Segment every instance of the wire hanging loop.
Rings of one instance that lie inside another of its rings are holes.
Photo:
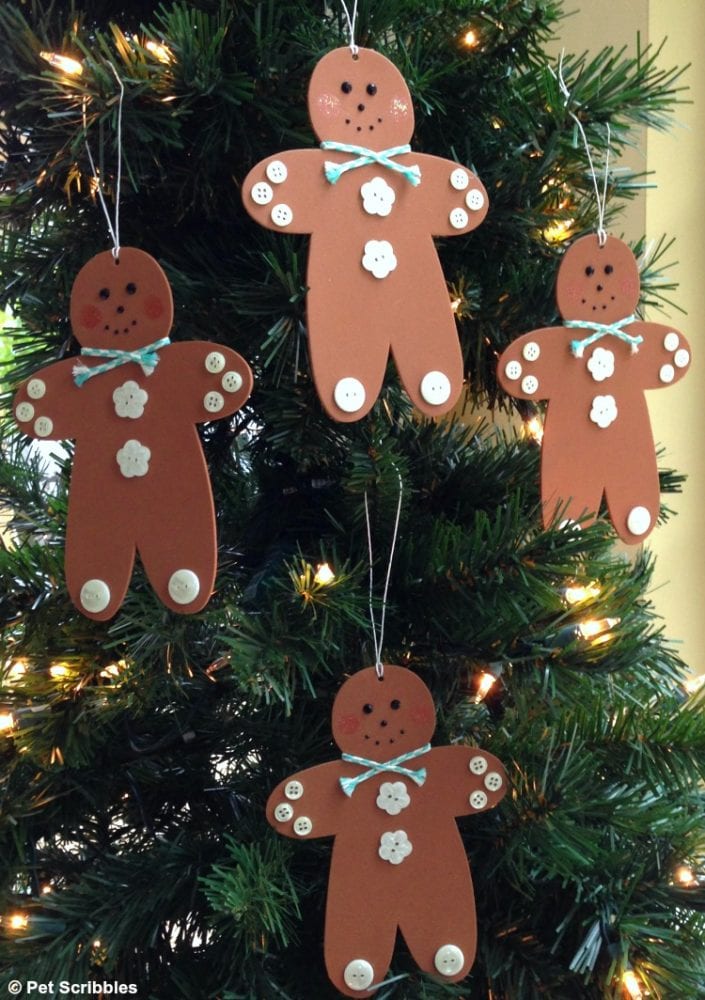
[[[597,234],[599,246],[603,248],[607,239],[607,232],[605,226],[605,221],[611,140],[611,130],[608,121],[606,125],[606,139],[605,160],[603,168],[604,176],[603,190],[600,191],[597,175],[589,143],[583,126],[578,116],[568,108],[571,97],[571,93],[564,79],[563,68],[565,50],[562,50],[559,62],[558,74],[549,66],[550,71],[557,80],[564,99],[564,104],[576,126],[581,136],[588,160],[591,178],[594,186],[596,203],[598,215]]]
[[[109,65],[116,79],[120,89],[118,104],[117,131],[117,160],[115,198],[115,216],[113,224],[104,196],[100,176],[97,170],[87,137],[87,117],[86,112],[87,98],[83,97],[82,106],[82,115],[85,146],[100,203],[106,220],[110,236],[113,242],[112,256],[118,262],[120,250],[120,200],[122,169],[122,130],[123,104],[125,89],[124,84],[114,65],[110,61]]]
[[[403,495],[403,485],[401,475],[397,472],[399,483],[399,492],[392,539],[383,592],[379,631],[377,627],[373,601],[374,589],[374,559],[371,526],[367,490],[364,494],[364,502],[368,544],[369,564],[369,610],[375,655],[375,667],[377,675],[381,681],[384,677],[384,666],[381,659],[383,646],[388,593],[392,567],[398,535]]]
[[[357,18],[358,8],[358,0],[354,0],[353,10],[351,15],[345,0],[340,0],[347,23],[349,35],[349,45],[354,58],[358,56],[359,48],[355,42],[355,23]]]

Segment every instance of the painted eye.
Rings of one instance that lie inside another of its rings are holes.
[[[390,708],[393,710],[397,710],[401,707],[401,703],[399,699],[393,699],[390,703]]]
[[[373,83],[369,83],[366,88],[368,95],[373,96],[377,93],[377,85]]]
[[[349,94],[353,88],[351,82],[346,81],[341,84],[341,91],[346,94]]]
[[[612,265],[606,265],[604,269],[606,275],[607,274],[612,274],[614,269]]]
[[[105,288],[100,289],[99,293],[98,293],[100,298],[104,300],[108,299],[110,296],[110,291],[109,289],[104,287]]]
[[[592,276],[594,273],[595,269],[591,266],[587,266],[585,269],[585,274],[588,276]]]
[[[363,706],[363,712],[366,714],[371,714],[373,711],[373,705],[369,703],[368,703]]]
[[[137,287],[132,281],[126,285],[125,289],[126,293],[130,295],[134,295],[137,291]]]

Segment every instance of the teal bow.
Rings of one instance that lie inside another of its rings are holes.
[[[168,346],[171,342],[168,336],[144,347],[133,351],[113,349],[83,348],[80,356],[109,358],[108,362],[89,368],[80,364],[74,365],[73,376],[75,384],[80,387],[91,378],[107,372],[130,362],[134,362],[140,365],[145,375],[151,375],[159,361],[158,351],[162,348]]]
[[[431,748],[430,742],[423,746],[385,762],[379,762],[345,753],[341,754],[343,761],[360,765],[369,769],[354,777],[341,777],[339,781],[343,791],[349,798],[359,784],[379,774],[390,772],[404,776],[410,779],[420,786],[424,784],[427,773],[425,768],[413,770],[401,766],[411,760],[428,752]]]
[[[593,334],[581,340],[571,341],[571,351],[576,358],[583,358],[584,349],[603,337],[607,335],[612,335],[631,345],[632,353],[638,353],[638,347],[643,341],[643,337],[638,335],[634,336],[625,333],[622,328],[636,321],[638,317],[633,314],[612,324],[604,324],[594,321],[572,320],[565,320],[564,325],[569,328],[594,330]]]
[[[377,151],[360,146],[332,141],[325,141],[321,143],[321,149],[355,154],[357,158],[339,164],[329,161],[325,161],[324,170],[326,178],[331,184],[335,184],[343,173],[367,165],[374,163],[401,174],[414,186],[418,185],[421,180],[421,172],[418,165],[406,166],[395,162],[393,158],[410,152],[412,148],[408,144]]]

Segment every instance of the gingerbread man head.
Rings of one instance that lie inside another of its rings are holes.
[[[348,46],[331,51],[318,62],[311,77],[308,93],[309,114],[313,128],[319,140],[361,145],[374,150],[381,150],[410,142],[414,127],[414,116],[410,92],[398,69],[380,53],[361,47],[354,56]]]
[[[374,667],[366,668],[351,676],[340,689],[332,708],[332,729],[335,742],[343,752],[383,763],[428,743],[435,729],[436,716],[432,696],[423,681],[409,670],[397,666],[385,665],[383,679],[379,678]]]
[[[562,317],[567,320],[594,321],[603,324],[611,324],[633,314],[639,301],[640,285],[638,266],[631,249],[623,241],[609,236],[601,247],[597,236],[592,235],[580,239],[568,249],[559,267],[556,289],[557,304]]]
[[[92,257],[78,273],[72,288],[70,306],[70,320],[75,337],[84,347],[132,351],[154,343],[169,334],[173,318],[173,303],[171,290],[165,274],[155,259],[137,248],[123,247],[116,259],[109,250]]]

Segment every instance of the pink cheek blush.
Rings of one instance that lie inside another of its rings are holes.
[[[318,96],[315,102],[316,110],[324,119],[331,120],[337,119],[341,113],[341,102],[335,95],[328,93],[323,93]]]
[[[622,293],[629,296],[633,296],[638,293],[639,287],[637,283],[634,279],[627,279],[620,282],[620,289]]]
[[[164,305],[160,298],[156,296],[150,296],[145,300],[144,311],[145,315],[150,319],[158,319],[164,314]]]
[[[101,323],[102,317],[101,311],[95,305],[86,305],[80,309],[79,317],[79,321],[82,328],[89,329],[94,329]]]
[[[346,735],[351,735],[356,733],[360,728],[360,720],[354,715],[346,715],[341,717],[338,723],[338,727],[340,732]]]

